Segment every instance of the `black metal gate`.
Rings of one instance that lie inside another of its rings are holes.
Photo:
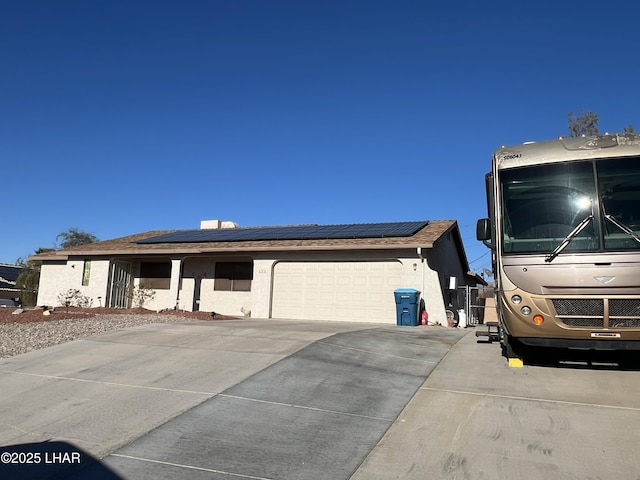
[[[483,286],[479,287],[466,286],[458,287],[459,297],[462,297],[461,306],[464,306],[464,312],[467,326],[475,326],[484,323],[484,316],[485,302],[484,300],[488,294],[492,295],[492,289]]]

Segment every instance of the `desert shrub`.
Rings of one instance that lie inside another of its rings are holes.
[[[133,306],[136,308],[144,308],[144,305],[151,301],[155,298],[156,293],[154,289],[143,283],[139,285],[134,287],[130,290],[129,297]]]
[[[92,307],[93,299],[87,296],[83,295],[81,291],[76,289],[70,289],[65,292],[58,294],[57,299],[61,306],[73,306],[85,308]]]

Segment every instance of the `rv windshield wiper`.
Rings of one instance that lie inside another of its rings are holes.
[[[581,221],[565,238],[545,259],[545,262],[549,263],[555,259],[571,242],[574,238],[582,232],[593,218],[593,214],[590,214]]]
[[[605,213],[604,217],[612,223],[621,230],[631,236],[640,244],[640,237],[630,228],[615,218],[613,215]]]

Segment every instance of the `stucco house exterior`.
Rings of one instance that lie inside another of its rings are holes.
[[[478,279],[469,269],[457,222],[453,220],[342,225],[315,225],[264,227],[238,227],[235,223],[207,220],[196,230],[152,231],[57,251],[34,255],[32,259],[42,261],[38,305],[60,305],[60,295],[69,290],[78,290],[94,306],[120,307],[125,308],[132,306],[131,292],[137,290],[153,291],[154,296],[144,308],[196,310],[232,315],[266,318],[396,323],[396,309],[393,292],[398,288],[414,288],[422,293],[430,321],[446,325],[446,304],[451,298],[450,285],[475,285]]]

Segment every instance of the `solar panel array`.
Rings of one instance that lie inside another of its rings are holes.
[[[0,265],[0,276],[6,280],[12,281],[16,281],[18,276],[22,272],[22,267],[5,265]]]
[[[175,243],[233,242],[250,241],[303,240],[375,238],[411,236],[428,224],[427,220],[412,222],[378,223],[337,225],[314,225],[271,227],[258,227],[214,229],[185,230],[157,236],[137,241],[138,244]]]

